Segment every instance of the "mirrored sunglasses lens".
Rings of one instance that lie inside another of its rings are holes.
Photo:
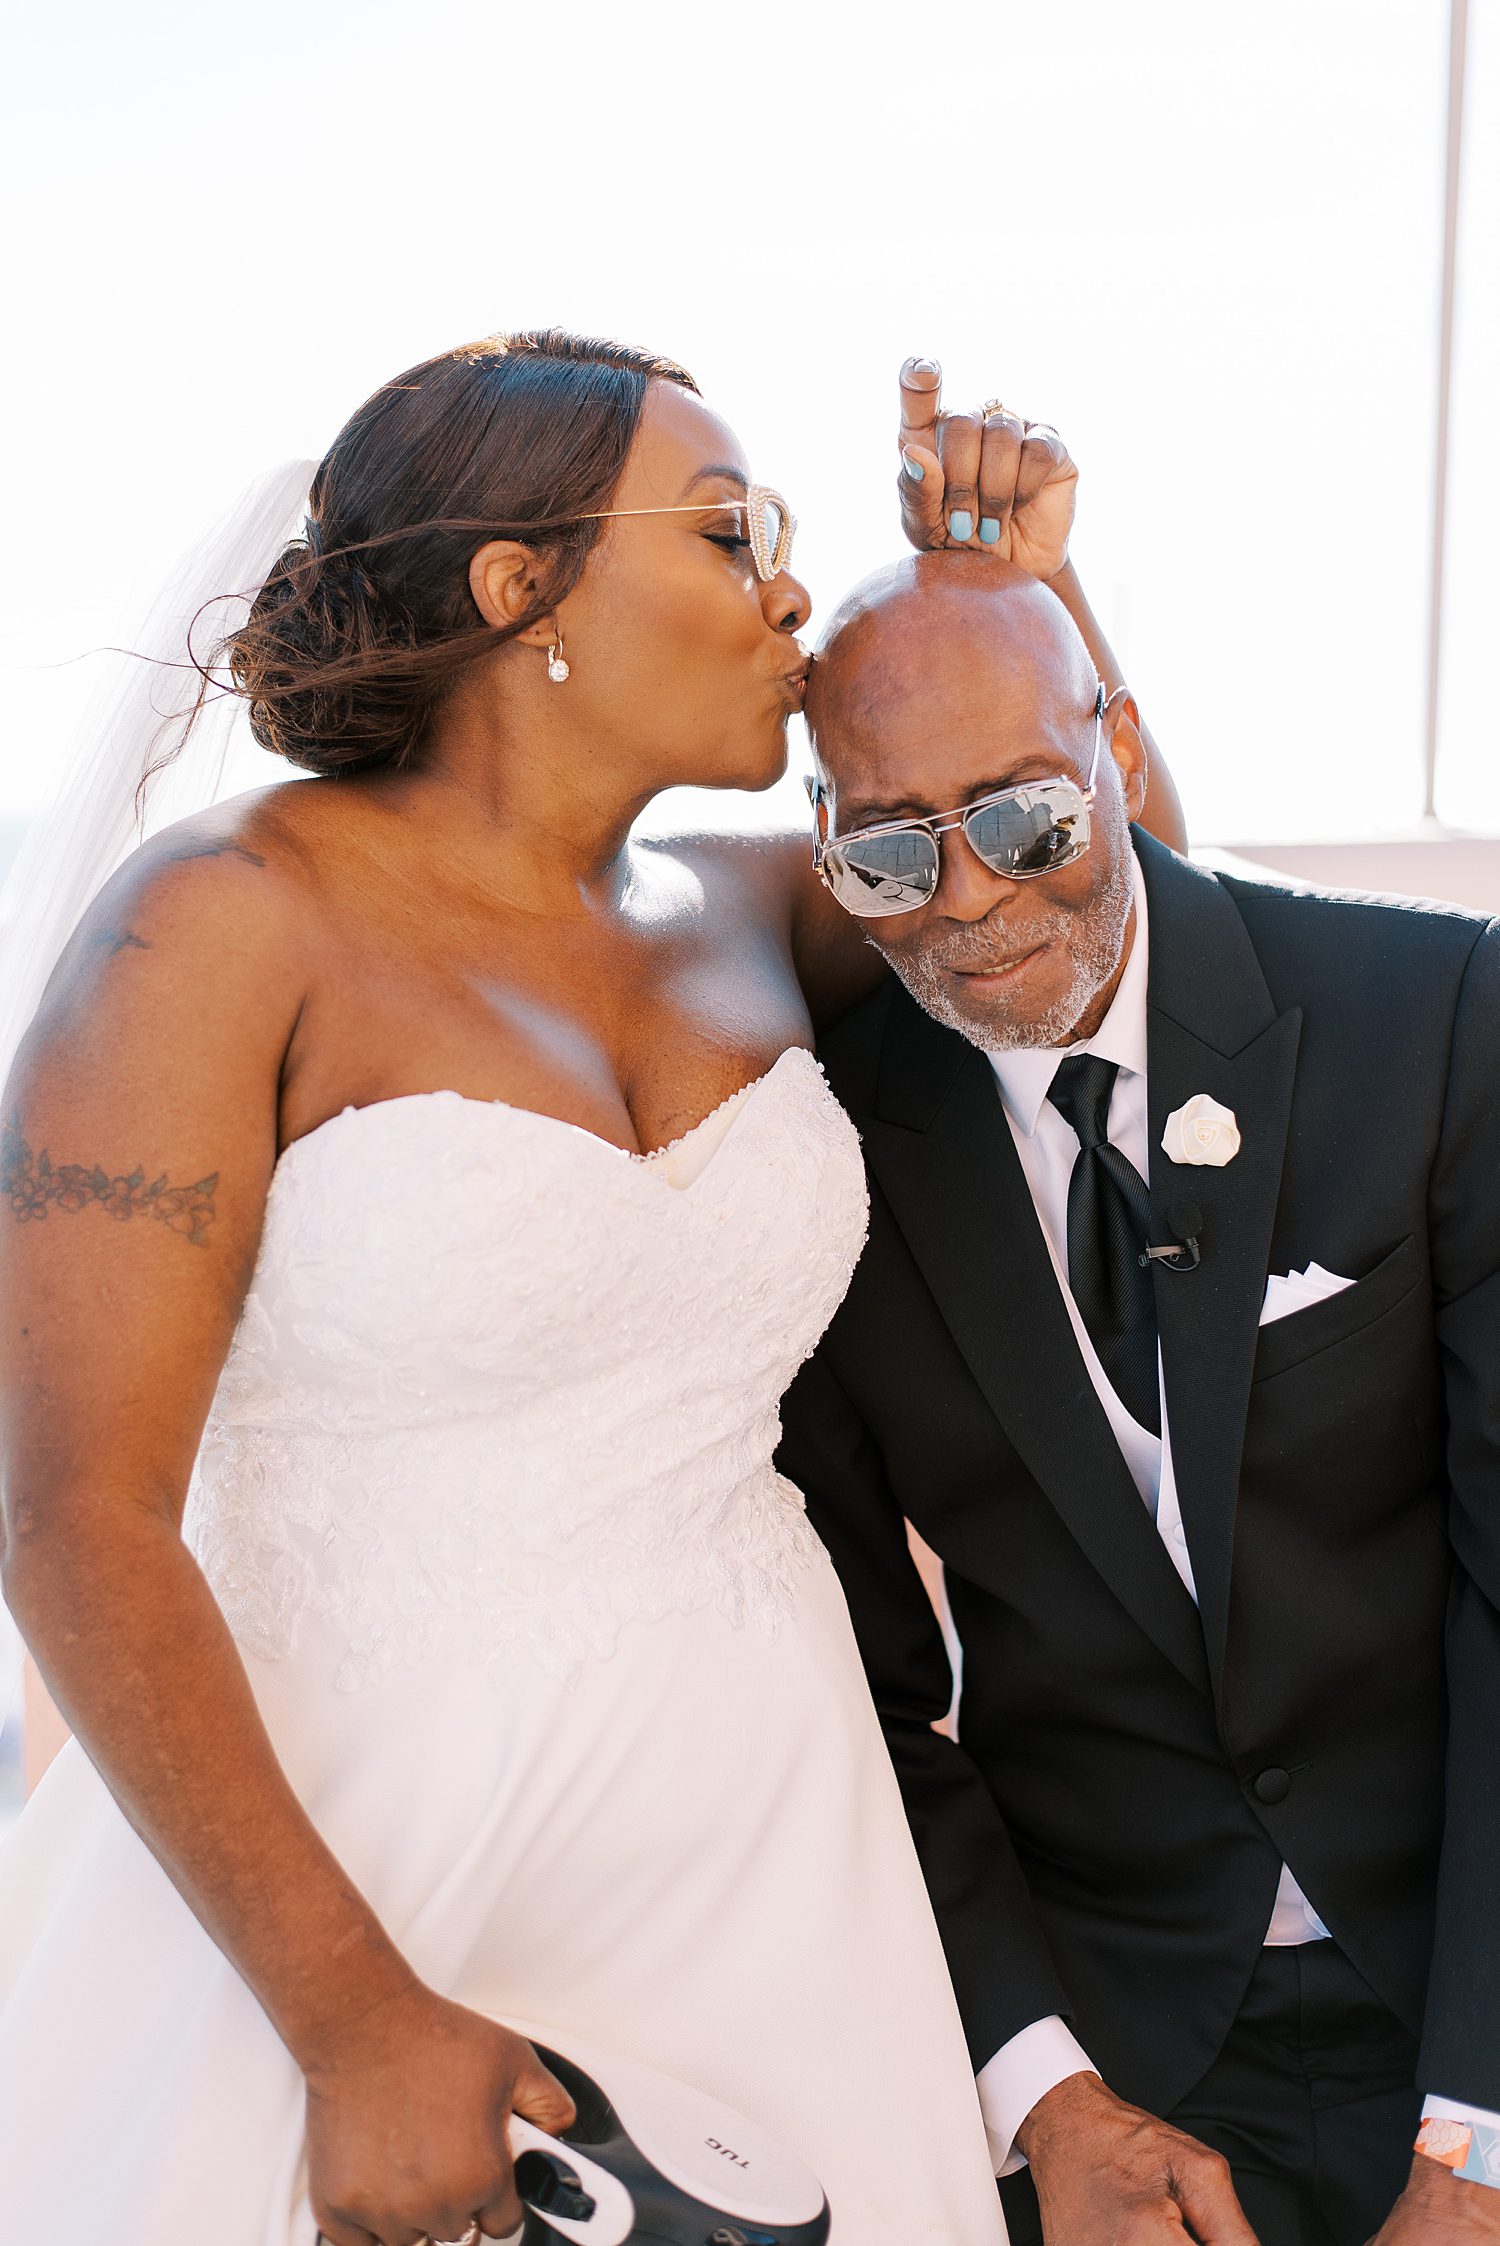
[[[920,829],[843,842],[828,852],[824,862],[833,896],[844,908],[859,917],[879,917],[915,909],[929,901],[937,888],[938,852],[934,838]]]
[[[970,812],[964,823],[967,836],[977,855],[994,870],[1013,878],[1032,878],[1057,869],[1079,856],[1087,845],[1089,830],[1087,810],[1078,791],[1068,788],[1031,790]]]
[[[783,506],[773,498],[765,501],[766,535],[766,546],[773,570],[778,572],[785,567],[789,558],[791,541],[791,525],[789,516]]]

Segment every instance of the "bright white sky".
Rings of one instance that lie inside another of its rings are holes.
[[[3,145],[9,530],[0,562],[0,818],[31,812],[49,791],[90,667],[47,668],[130,629],[178,552],[264,466],[323,446],[375,383],[433,351],[501,326],[556,322],[642,341],[685,360],[803,520],[798,565],[825,611],[852,579],[895,550],[893,381],[907,351],[940,356],[954,400],[998,394],[1062,428],[1083,468],[1077,558],[1204,840],[1399,830],[1418,814],[1448,7],[1445,0],[1264,0],[1252,10],[1187,0],[991,0],[924,9],[806,0],[792,13],[696,0],[587,0],[525,9],[501,0],[301,0],[296,9],[83,0],[12,31]],[[1474,0],[1442,809],[1458,825],[1500,825],[1491,668],[1500,357],[1500,0]]]

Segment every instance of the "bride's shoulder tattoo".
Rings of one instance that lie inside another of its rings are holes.
[[[54,1210],[73,1214],[95,1203],[119,1221],[141,1216],[154,1218],[196,1245],[206,1245],[208,1229],[216,1217],[217,1171],[187,1186],[171,1186],[165,1173],[150,1181],[142,1167],[127,1175],[111,1175],[97,1164],[53,1164],[46,1149],[35,1153],[23,1134],[18,1113],[7,1120],[0,1134],[0,1193],[19,1222],[41,1221]]]
[[[186,840],[164,851],[164,862],[177,864],[205,858],[231,857],[258,868],[265,868],[267,858],[236,838],[208,836]]]

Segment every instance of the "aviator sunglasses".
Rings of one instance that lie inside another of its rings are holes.
[[[1041,877],[1079,859],[1089,848],[1095,783],[1102,747],[1106,692],[1101,681],[1095,699],[1093,754],[1085,786],[1067,777],[1028,781],[992,792],[953,812],[872,825],[843,837],[821,836],[818,813],[828,803],[815,774],[805,781],[813,807],[815,868],[835,900],[856,918],[887,917],[915,910],[931,901],[940,883],[942,834],[961,828],[972,851],[994,872],[1017,882]]]

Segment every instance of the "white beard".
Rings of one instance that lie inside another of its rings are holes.
[[[1074,970],[1068,987],[1042,1014],[1007,1017],[1003,1000],[993,1001],[987,1015],[964,1013],[945,970],[985,965],[991,956],[983,946],[984,922],[964,936],[911,955],[886,954],[888,962],[924,1011],[985,1051],[1007,1051],[1057,1045],[1066,1040],[1119,970],[1134,894],[1133,855],[1127,843],[1116,859],[1104,888],[1097,892],[1086,913],[1051,912],[1031,924],[1039,940],[1058,939]]]

